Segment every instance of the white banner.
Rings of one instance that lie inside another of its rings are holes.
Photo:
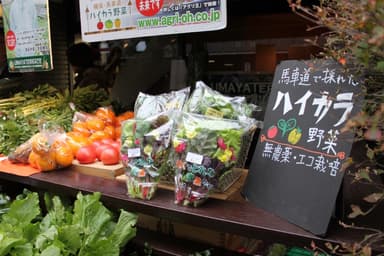
[[[80,10],[82,37],[84,41],[91,42],[151,36],[218,30],[225,28],[227,23],[226,0],[80,0]]]

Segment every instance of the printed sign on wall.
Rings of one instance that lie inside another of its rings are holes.
[[[244,190],[246,197],[258,207],[268,210],[316,234],[321,235],[325,234],[329,223],[343,176],[341,169],[343,163],[349,155],[354,136],[353,132],[340,132],[349,118],[361,109],[361,85],[353,75],[345,73],[338,63],[322,60],[313,61],[283,61],[276,69],[265,115],[264,124],[251,162],[249,174]]]
[[[126,0],[80,0],[80,15],[81,21],[82,39],[89,42],[113,40],[120,39],[133,38],[160,35],[184,33],[206,31],[222,29],[226,27],[226,0]]]
[[[2,0],[5,39],[7,60],[8,67],[10,72],[25,72],[48,71],[53,69],[50,32],[49,11],[48,0]]]

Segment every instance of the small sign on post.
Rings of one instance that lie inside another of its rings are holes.
[[[344,174],[341,170],[341,166],[347,158],[350,152],[354,136],[352,132],[341,132],[348,119],[360,110],[362,102],[361,83],[351,74],[346,73],[338,63],[326,60],[292,61],[283,61],[276,69],[264,119],[264,127],[260,134],[256,149],[253,155],[247,180],[244,189],[244,194],[255,206],[268,210],[317,235],[325,235],[334,209],[337,196]]]

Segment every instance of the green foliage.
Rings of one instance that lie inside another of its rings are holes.
[[[38,193],[30,192],[20,196],[10,204],[9,211],[2,215],[0,222],[0,255],[38,255],[42,256],[49,255],[62,255],[69,256],[73,255],[84,256],[118,256],[125,244],[135,236],[136,230],[135,225],[138,217],[134,214],[121,210],[119,218],[116,223],[113,219],[113,215],[100,201],[101,194],[97,193],[86,195],[79,193],[73,207],[64,205],[60,198],[56,196],[50,197],[45,196],[45,201],[50,203],[46,206],[48,213],[42,217]]]
[[[350,72],[359,75],[363,80],[365,86],[364,95],[364,106],[359,114],[350,118],[341,131],[351,130],[355,132],[356,139],[369,141],[366,150],[367,161],[355,164],[359,169],[352,174],[355,182],[370,183],[376,187],[377,191],[363,198],[365,202],[371,203],[371,207],[365,211],[359,205],[351,205],[351,212],[348,216],[352,218],[368,215],[380,203],[384,200],[384,185],[380,183],[375,183],[372,178],[373,175],[383,175],[384,143],[384,78],[383,74],[384,70],[384,0],[320,0],[319,5],[312,7],[301,6],[301,0],[288,0],[289,5],[295,13],[313,22],[315,27],[324,27],[328,29],[327,33],[323,34],[320,38],[325,40],[315,40],[311,42],[323,48],[322,56],[326,58],[332,58],[338,61]],[[359,243],[348,245],[327,246],[328,250],[339,255],[360,255],[367,256],[372,255],[371,244],[383,241],[383,232],[379,230],[371,230],[372,234]],[[358,229],[358,227],[344,225],[344,227]]]

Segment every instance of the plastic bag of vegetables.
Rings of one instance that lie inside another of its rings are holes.
[[[190,92],[190,88],[186,86],[186,88],[157,95],[151,95],[140,92],[137,97],[135,103],[134,107],[135,119],[145,119],[163,112],[173,110],[181,110],[188,98]]]
[[[45,123],[40,127],[39,132],[32,136],[29,141],[31,149],[30,153],[28,157],[28,163],[33,167],[42,171],[50,171],[64,167],[67,167],[71,165],[73,161],[73,154],[72,149],[70,145],[66,140],[66,133],[62,127]]]
[[[172,141],[171,160],[173,165],[176,169],[175,174],[175,202],[178,204],[197,206],[206,200],[211,192],[217,187],[221,176],[235,165],[242,145],[242,138],[244,133],[250,128],[250,124],[235,120],[223,119],[182,112],[177,120],[177,126],[174,133]]]
[[[231,96],[226,96],[204,84],[202,81],[197,81],[195,89],[186,103],[183,109],[186,112],[194,113],[208,116],[212,116],[222,118],[240,120],[245,120],[252,117],[256,111],[261,111],[261,107],[255,105],[247,102],[245,97],[241,96],[229,97]]]
[[[153,197],[157,189],[160,174],[158,170],[162,165],[166,163],[169,154],[171,138],[174,124],[172,117],[171,112],[165,112],[146,119],[130,119],[122,123],[121,146],[121,159],[123,164],[126,168],[128,195],[133,198],[150,199]]]

